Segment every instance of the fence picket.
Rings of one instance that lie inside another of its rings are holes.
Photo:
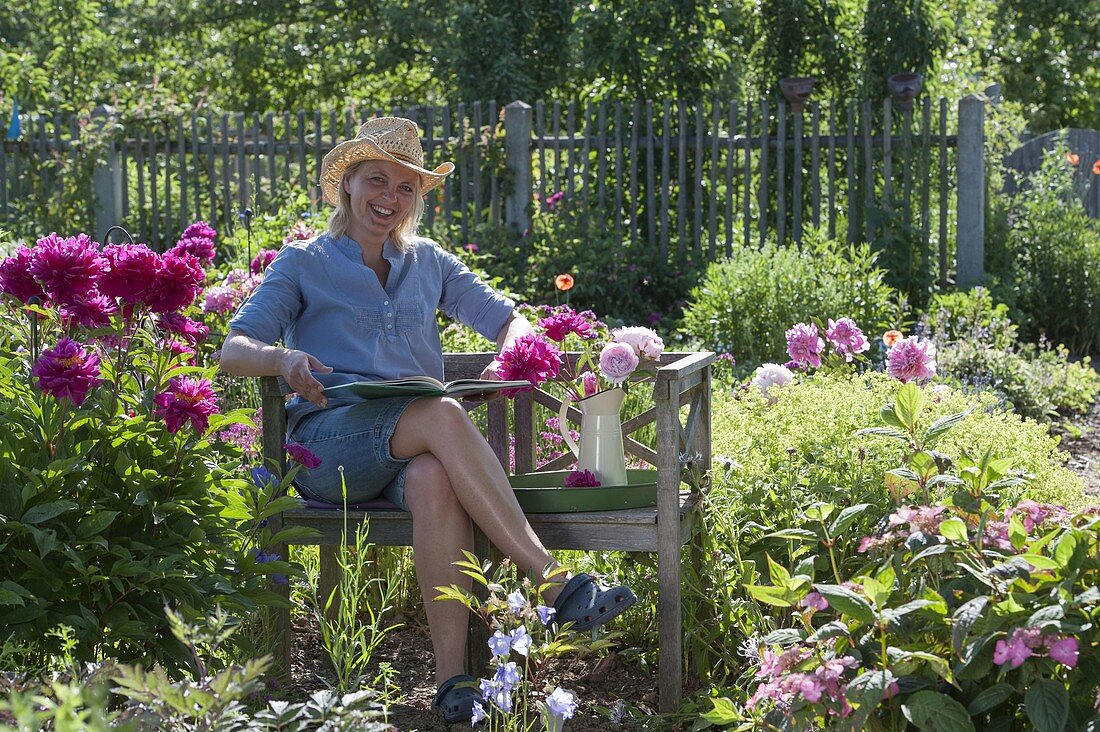
[[[765,242],[768,230],[769,201],[768,197],[769,161],[770,113],[768,99],[761,101],[760,138],[760,162],[759,167],[760,175],[758,220],[760,224],[760,242],[762,246]]]
[[[940,143],[939,158],[940,165],[939,236],[939,280],[941,287],[947,287],[948,248],[947,235],[948,196],[947,189],[947,167],[948,163],[947,148],[947,98],[941,98],[939,112]]]

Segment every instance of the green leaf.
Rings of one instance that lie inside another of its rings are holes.
[[[1050,679],[1040,678],[1034,681],[1032,686],[1025,695],[1025,708],[1029,719],[1038,732],[1061,732],[1064,728],[1069,714],[1069,696],[1062,683]]]
[[[771,538],[790,539],[800,541],[806,541],[817,542],[820,538],[817,533],[806,529],[794,528],[789,528],[767,534],[763,538]]]
[[[0,605],[4,605],[25,606],[23,598],[33,598],[34,594],[15,582],[7,580],[0,584]]]
[[[769,586],[753,585],[744,585],[747,592],[757,601],[766,604],[781,607],[790,607],[794,604],[792,595],[786,588]]]
[[[881,436],[899,440],[905,442],[909,442],[909,435],[896,429],[889,427],[874,427],[870,428],[864,428],[856,431],[855,435],[866,435]]]
[[[788,646],[802,641],[806,636],[806,631],[799,629],[787,628],[773,631],[764,637],[764,644],[773,645]]]
[[[1025,627],[1034,628],[1044,628],[1052,624],[1056,626],[1058,625],[1057,621],[1061,620],[1064,616],[1064,611],[1062,607],[1057,605],[1054,605],[1041,608],[1033,613],[1029,618]]]
[[[969,713],[973,716],[981,715],[995,708],[1011,697],[1015,690],[1011,684],[1003,683],[998,683],[981,691],[978,695],[973,698],[967,708]]]
[[[33,506],[26,511],[23,516],[18,519],[21,523],[34,525],[51,519],[61,514],[75,509],[79,507],[77,503],[72,501],[62,500]]]
[[[701,715],[702,719],[712,724],[719,725],[726,725],[731,724],[742,719],[741,715],[731,700],[725,697],[710,700],[713,705],[713,709]]]
[[[1009,519],[1008,537],[1013,548],[1017,550],[1022,548],[1027,538],[1027,533],[1022,523],[1014,513]]]
[[[967,543],[968,539],[967,527],[964,521],[957,517],[952,517],[941,522],[939,529],[941,536],[951,541],[958,543]]]
[[[785,586],[791,578],[789,571],[783,566],[772,559],[769,555],[765,555],[769,566],[769,578],[772,584],[777,586],[781,585]]]
[[[908,432],[915,433],[917,420],[925,402],[924,394],[917,384],[913,382],[908,382],[901,387],[898,392],[894,412],[898,420]]]
[[[811,505],[805,511],[805,517],[809,520],[823,522],[832,514],[835,509],[835,505],[827,502],[819,502]]]
[[[1026,561],[1038,570],[1050,570],[1059,569],[1060,565],[1054,560],[1040,554],[1024,553],[1026,554],[1017,555],[1019,559]]]
[[[834,611],[845,614],[866,623],[871,624],[875,623],[875,613],[868,601],[851,590],[839,585],[825,584],[815,584],[813,588],[826,598]]]
[[[907,720],[923,732],[968,732],[976,729],[965,707],[955,699],[944,694],[924,689],[912,695],[902,705],[902,711]]]
[[[895,404],[892,402],[886,402],[880,410],[880,417],[885,424],[898,428],[900,430],[904,429],[904,426],[898,419],[895,412]],[[903,435],[906,440],[908,440],[908,435]]]
[[[972,599],[960,606],[953,615],[954,626],[952,634],[952,649],[957,655],[961,655],[965,641],[971,629],[980,618],[989,601],[988,597],[980,596]]]
[[[933,442],[939,437],[961,422],[973,412],[971,408],[966,411],[942,417],[934,421],[924,433],[921,439],[921,443],[927,446]]]
[[[845,692],[845,696],[849,702],[856,710],[854,715],[848,720],[855,728],[864,723],[873,710],[882,702],[888,690],[895,679],[893,673],[887,669],[879,669],[864,672],[855,678],[849,683]]]
[[[831,536],[836,537],[844,533],[864,511],[872,506],[868,503],[860,503],[843,509],[830,526],[829,530]]]
[[[77,536],[82,539],[87,539],[99,534],[112,524],[119,514],[119,511],[98,511],[89,515],[82,517],[78,523],[77,530]]]
[[[1054,553],[1054,558],[1063,569],[1069,565],[1077,546],[1077,537],[1072,533],[1068,532],[1062,535],[1055,546]],[[1031,551],[1035,551],[1034,544]]]

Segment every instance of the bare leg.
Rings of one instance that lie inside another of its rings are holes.
[[[437,593],[434,587],[454,585],[470,589],[472,580],[457,570],[452,563],[462,558],[462,550],[472,550],[473,538],[470,518],[457,499],[443,466],[433,455],[425,453],[413,458],[406,469],[405,496],[413,521],[413,548],[417,579],[424,602],[436,663],[436,685],[462,672],[469,612],[460,602],[434,602]]]
[[[484,532],[491,542],[514,561],[521,570],[541,579],[546,565],[557,566],[533,530],[522,511],[508,482],[506,474],[496,457],[461,405],[450,398],[430,398],[418,400],[408,407],[400,419],[390,443],[392,455],[399,458],[409,458],[429,453],[441,464],[457,499],[466,513]],[[559,591],[556,586],[544,594],[544,602],[552,603]]]

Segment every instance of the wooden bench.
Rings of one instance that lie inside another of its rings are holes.
[[[657,505],[650,508],[555,514],[528,514],[528,519],[547,549],[642,551],[658,553],[658,686],[661,713],[677,711],[682,695],[682,662],[680,552],[688,540],[711,466],[710,400],[712,352],[663,354],[652,388],[653,407],[623,423],[625,450],[656,467],[658,478]],[[515,441],[515,473],[535,472],[535,440],[540,428],[534,404],[544,405],[556,416],[562,401],[538,389],[518,395],[514,400],[498,399],[476,408],[487,410],[487,440],[507,471],[510,451],[508,409],[512,410]],[[282,525],[305,526],[316,530],[321,551],[320,592],[325,598],[338,581],[336,551],[346,526],[343,510],[312,508],[303,503],[301,507],[287,511],[274,520],[276,530]],[[263,449],[265,459],[285,467],[285,388],[276,377],[262,377]],[[347,531],[368,520],[368,540],[384,546],[411,546],[412,540],[411,515],[399,510],[348,510]],[[476,378],[495,354],[446,354],[446,379]],[[277,616],[278,658],[284,669],[289,669],[292,642],[289,609]],[[656,451],[629,436],[642,427],[656,423]],[[539,470],[564,469],[574,461],[569,453],[543,466]],[[489,545],[479,531],[474,552],[485,558]],[[580,422],[580,411],[570,408],[570,420]],[[681,406],[689,407],[682,421]],[[476,652],[471,641],[468,656]]]

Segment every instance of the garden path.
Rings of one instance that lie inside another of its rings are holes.
[[[1085,484],[1086,492],[1100,499],[1100,400],[1096,400],[1089,414],[1073,423],[1082,430],[1079,438],[1063,432],[1062,446],[1070,455],[1067,466],[1081,476]]]

